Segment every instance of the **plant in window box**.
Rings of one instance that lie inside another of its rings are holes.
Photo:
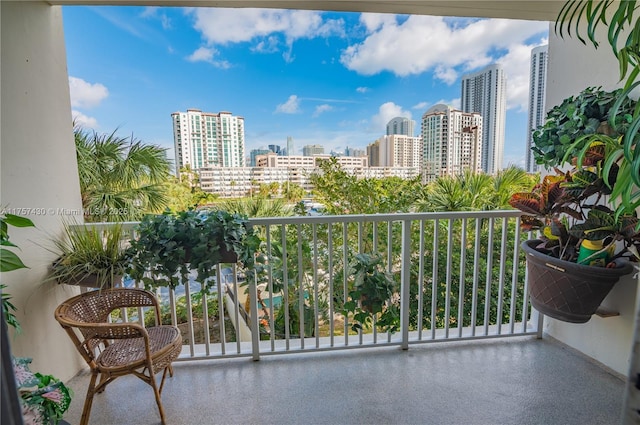
[[[58,283],[104,289],[120,285],[122,278],[125,273],[130,261],[126,248],[126,237],[127,233],[121,224],[114,224],[101,228],[90,225],[73,225],[66,223],[63,235],[53,240],[55,249],[50,250],[58,255],[51,267],[50,279],[55,279]]]
[[[580,323],[587,322],[620,277],[631,272],[632,266],[619,260],[637,258],[638,233],[635,209],[618,208],[605,203],[620,196],[621,187],[627,187],[631,168],[625,159],[623,137],[630,129],[637,104],[622,89],[609,92],[596,88],[587,88],[576,96],[571,96],[548,112],[545,123],[534,132],[532,150],[537,163],[556,169],[556,175],[547,176],[529,193],[517,193],[512,196],[510,204],[526,213],[522,218],[523,227],[528,230],[540,230],[541,239],[523,242],[523,249],[527,254],[529,293],[533,305],[540,311],[557,319]],[[571,171],[561,172],[557,167],[572,166]]]
[[[221,210],[189,210],[178,212],[167,211],[162,214],[145,216],[136,228],[136,237],[130,241],[129,253],[132,259],[129,269],[129,275],[135,280],[144,282],[146,288],[155,288],[165,286],[172,288],[186,284],[191,271],[197,272],[196,280],[203,285],[203,291],[211,284],[211,280],[216,274],[216,266],[220,263],[239,263],[250,272],[255,264],[255,255],[260,245],[260,239],[254,232],[246,216]]]

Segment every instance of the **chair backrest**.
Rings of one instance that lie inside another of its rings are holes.
[[[58,317],[57,313],[60,312],[60,318],[72,326],[81,323],[106,323],[110,314],[116,309],[128,307],[157,307],[157,301],[153,293],[145,290],[130,288],[114,288],[112,289],[91,291],[71,298],[62,303],[56,311],[56,317]]]
[[[144,332],[142,325],[129,323],[109,323],[108,318],[113,311],[121,308],[134,307],[155,307],[156,321],[159,325],[159,307],[157,299],[152,292],[140,289],[130,288],[113,288],[113,289],[90,291],[71,298],[60,304],[56,309],[54,314],[56,319],[65,330],[87,362],[91,365],[101,347],[108,344],[110,339],[142,337]]]

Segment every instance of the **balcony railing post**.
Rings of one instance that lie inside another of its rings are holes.
[[[260,338],[259,330],[258,309],[257,286],[257,274],[256,269],[252,270],[253,279],[248,279],[248,286],[250,301],[250,325],[252,338],[252,359],[256,361],[260,360],[259,344]]]
[[[409,320],[410,298],[410,275],[411,253],[411,220],[405,219],[403,222],[402,234],[401,267],[401,296],[400,300],[401,312],[401,328],[402,338],[401,347],[404,351],[408,349],[409,335]]]
[[[533,319],[536,323],[537,339],[541,339],[543,338],[544,316],[543,314],[534,309],[533,308],[534,313],[533,314]]]

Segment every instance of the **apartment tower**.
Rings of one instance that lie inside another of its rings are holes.
[[[244,118],[234,116],[229,112],[209,113],[194,109],[188,109],[187,112],[176,112],[171,114],[173,124],[174,142],[176,158],[176,172],[188,164],[195,171],[205,168],[216,167],[245,167],[245,161]]]
[[[372,166],[387,167],[420,168],[422,164],[423,146],[421,138],[397,134],[383,136],[370,145],[367,149],[371,156],[375,155],[377,157],[369,159]]]
[[[291,136],[287,136],[287,145],[286,152],[287,156],[292,156],[295,154],[294,149],[294,144],[293,137]]]
[[[422,170],[423,182],[429,182],[441,176],[450,176],[462,174],[466,169],[476,172],[482,171],[481,161],[483,145],[482,141],[483,129],[483,117],[478,113],[466,113],[443,104],[437,104],[428,110],[422,117],[423,166]]]
[[[546,80],[548,57],[548,45],[533,48],[531,52],[528,117],[525,159],[526,171],[533,173],[540,171],[540,166],[536,164],[533,153],[531,149],[533,141],[533,133],[537,127],[543,125],[546,117],[545,100]]]
[[[467,74],[462,77],[461,98],[461,108],[464,113],[479,113],[482,117],[483,122],[481,167],[484,172],[494,174],[502,168],[505,136],[506,104],[506,77],[500,65],[494,63],[475,73]]]
[[[414,136],[415,121],[405,117],[396,117],[388,122],[386,129],[386,135],[397,135]]]
[[[324,154],[324,146],[315,144],[317,145],[305,145],[303,148],[303,156],[307,156],[320,155]]]

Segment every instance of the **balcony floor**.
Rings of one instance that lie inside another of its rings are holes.
[[[407,352],[394,347],[264,356],[257,362],[242,358],[174,363],[174,378],[167,378],[162,396],[168,424],[502,424],[613,424],[619,422],[625,381],[583,356],[549,338],[515,337],[507,339],[411,345]],[[156,424],[160,421],[151,387],[134,377],[128,376],[118,379],[94,399],[90,421],[91,425],[110,424]],[[64,419],[73,424],[79,423],[89,376],[85,371],[69,382],[76,395]]]

